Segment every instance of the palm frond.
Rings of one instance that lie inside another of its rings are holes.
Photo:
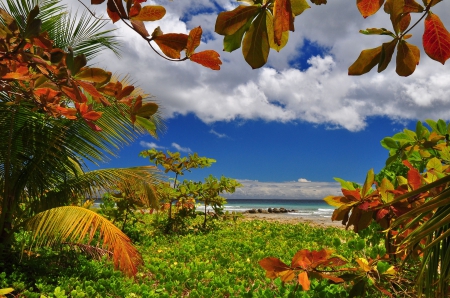
[[[134,276],[137,272],[139,266],[143,264],[142,258],[138,251],[131,243],[130,239],[119,229],[106,219],[93,211],[81,207],[71,206],[66,206],[52,209],[39,213],[24,223],[24,229],[31,232],[34,241],[34,245],[38,247],[45,246],[50,246],[66,242],[85,244],[90,245],[98,235],[97,242],[101,248],[112,252],[114,265],[116,269],[120,269],[128,276]]]

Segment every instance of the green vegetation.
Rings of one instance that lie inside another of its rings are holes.
[[[216,228],[207,233],[195,232],[185,235],[164,234],[161,230],[154,227],[157,215],[138,215],[139,219],[135,226],[142,234],[136,247],[142,254],[145,264],[139,271],[134,280],[124,277],[121,272],[113,270],[113,266],[106,261],[98,262],[81,255],[72,253],[66,249],[40,250],[39,254],[21,255],[19,246],[13,259],[4,266],[0,275],[0,288],[12,287],[24,297],[38,297],[42,294],[48,297],[181,297],[185,296],[194,297],[288,297],[295,287],[292,283],[282,287],[279,281],[274,282],[265,277],[264,271],[258,264],[259,260],[267,255],[276,256],[288,261],[299,248],[318,249],[325,247],[335,247],[343,257],[349,260],[364,256],[364,249],[356,250],[351,246],[362,239],[352,232],[334,228],[314,228],[304,224],[291,224],[271,223],[263,221],[238,221],[236,227],[232,221],[216,221]],[[299,292],[296,297],[348,297],[344,287],[323,282],[313,281],[310,292]],[[198,218],[199,224],[202,219]]]

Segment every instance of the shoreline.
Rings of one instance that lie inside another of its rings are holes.
[[[341,221],[331,221],[331,218],[319,217],[310,217],[294,216],[282,213],[242,213],[242,220],[248,221],[255,220],[262,220],[270,222],[278,222],[286,224],[292,224],[305,223],[315,227],[327,228],[330,227],[345,229],[345,225],[342,225]]]

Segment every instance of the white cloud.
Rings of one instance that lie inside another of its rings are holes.
[[[267,66],[258,70],[253,70],[245,63],[240,49],[230,54],[221,50],[223,37],[214,33],[217,6],[230,9],[238,4],[233,0],[199,0],[192,2],[187,1],[161,2],[167,9],[167,16],[160,22],[146,24],[149,33],[157,23],[164,32],[187,33],[191,28],[201,25],[208,42],[200,45],[199,50],[213,49],[220,53],[223,62],[222,69],[216,72],[191,62],[171,63],[157,56],[140,36],[119,22],[117,34],[123,40],[123,59],[119,60],[106,52],[97,59],[98,64],[120,73],[129,72],[146,91],[156,96],[167,118],[192,113],[206,123],[224,121],[261,119],[267,121],[288,122],[299,121],[356,131],[366,128],[368,118],[375,116],[385,116],[395,121],[434,118],[450,119],[450,104],[449,63],[443,66],[429,58],[422,52],[420,64],[414,74],[408,78],[398,77],[395,73],[395,56],[387,70],[379,74],[374,70],[360,77],[349,77],[346,70],[357,58],[361,50],[375,47],[390,39],[385,36],[367,36],[357,33],[360,29],[389,26],[389,16],[382,11],[371,17],[363,20],[354,4],[348,6],[333,0],[325,6],[314,6],[295,19],[296,32],[290,32],[289,44],[279,53],[271,51]],[[325,50],[323,55],[309,57],[307,68],[303,69],[289,67],[292,61],[307,54],[302,53],[305,38]],[[450,28],[450,2],[441,1],[437,12],[446,26]],[[412,30],[413,36],[408,42],[420,45],[424,26],[420,25]],[[415,14],[412,23],[418,18]]]
[[[253,180],[237,180],[244,186],[235,190],[237,191],[232,194],[226,194],[225,196],[230,199],[287,199],[296,200],[294,199],[302,200],[313,199],[320,200],[329,195],[342,195],[339,183],[333,182],[320,182],[298,183],[297,181],[291,182],[261,182]]]
[[[192,151],[191,149],[186,147],[182,147],[178,144],[176,143],[172,143],[171,146],[175,148],[178,151],[182,152],[191,153]]]
[[[161,149],[165,149],[165,147],[164,146],[160,146],[153,142],[149,142],[141,141],[140,142],[139,144],[143,147],[150,148]]]
[[[226,138],[229,137],[225,134],[222,134],[217,132],[213,129],[212,128],[209,132],[215,135],[220,138]]]
[[[304,183],[307,182],[311,182],[311,181],[304,178],[300,178],[299,177],[298,182]]]

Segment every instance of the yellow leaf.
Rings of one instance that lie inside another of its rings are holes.
[[[356,258],[356,261],[365,272],[367,272],[371,271],[371,267],[369,265],[368,261],[366,259],[362,258],[358,258],[357,260]]]
[[[381,56],[381,54],[382,46],[378,46],[380,47],[364,50],[363,50],[357,60],[349,67],[348,72],[349,75],[361,75],[366,73],[370,71],[375,65],[379,63]]]

